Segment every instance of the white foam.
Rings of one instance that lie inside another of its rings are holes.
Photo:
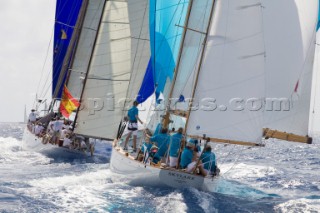
[[[156,210],[158,212],[175,212],[179,213],[186,212],[188,209],[185,203],[182,192],[177,191],[175,191],[173,192],[164,196],[158,197],[157,198],[155,201],[156,205],[157,203]]]
[[[320,212],[320,199],[310,200],[311,199],[306,199],[302,198],[304,199],[291,200],[284,203],[278,205],[274,208],[277,212],[294,213],[298,212],[309,213],[313,213]]]

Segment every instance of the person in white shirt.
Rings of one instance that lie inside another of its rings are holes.
[[[63,121],[57,119],[56,121],[51,124],[51,129],[53,130],[53,134],[52,139],[54,144],[59,144],[60,136],[63,124]]]
[[[34,131],[36,136],[41,137],[43,132],[44,128],[41,124],[37,124],[35,127],[35,131]]]
[[[70,136],[69,134],[66,134],[66,136],[63,141],[63,146],[68,148],[72,148],[72,146]]]
[[[29,118],[28,118],[30,123],[35,123],[37,118],[37,114],[34,109],[32,109],[30,115],[29,113]]]
[[[28,120],[28,124],[27,124],[29,131],[32,131],[30,132],[34,133],[34,125],[37,119],[37,114],[34,109],[32,109],[30,114],[29,115]]]

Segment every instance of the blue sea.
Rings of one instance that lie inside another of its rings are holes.
[[[109,166],[111,148],[110,144],[105,144],[106,150],[104,158],[68,158],[57,155],[43,155],[39,153],[24,149],[26,143],[22,140],[24,125],[15,123],[1,123],[0,130],[0,212],[119,212],[220,212],[224,213],[247,212],[292,212],[311,213],[320,212],[320,137],[315,139],[312,145],[274,141],[266,141],[266,148],[253,148],[234,146],[215,145],[214,148],[222,174],[216,181],[216,191],[211,193],[189,188],[184,189],[162,188],[155,186],[138,186],[129,184],[130,177],[118,176],[110,171]]]

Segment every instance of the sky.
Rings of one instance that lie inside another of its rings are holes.
[[[0,122],[20,122],[24,120],[24,109],[26,105],[28,115],[33,106],[35,98],[35,94],[38,88],[39,93],[49,90],[47,94],[49,98],[51,92],[48,88],[49,84],[44,87],[43,83],[48,76],[51,80],[52,47],[50,46],[53,34],[55,7],[56,0],[0,0],[0,30],[1,28],[0,39],[2,42],[0,50],[0,96],[1,100],[0,109]],[[317,124],[320,119],[320,114],[317,116],[311,116],[311,126],[316,125],[319,132],[320,130],[320,125]],[[320,90],[313,99],[319,100],[315,103],[317,109],[320,98]],[[38,85],[40,81],[42,84]]]
[[[0,39],[2,42],[0,50],[0,96],[1,100],[0,109],[0,122],[21,122],[24,118],[24,108],[26,104],[28,114],[32,107],[38,85],[41,77],[45,80],[51,70],[52,56],[52,49],[50,48],[47,61],[45,60],[48,52],[48,47],[52,38],[54,22],[55,4],[55,0],[0,0]],[[39,90],[43,89],[43,85],[39,85]]]

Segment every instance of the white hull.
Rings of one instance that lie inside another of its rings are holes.
[[[57,153],[60,156],[65,156],[74,155],[86,157],[84,156],[90,156],[90,154],[77,150],[67,149],[69,148],[60,147],[56,145],[53,145],[49,143],[45,144],[42,143],[42,139],[37,137],[29,131],[26,126],[24,131],[23,140],[25,144],[24,148],[30,150],[44,154],[53,154]]]
[[[200,190],[207,191],[214,191],[215,179],[217,178],[205,178],[199,175],[195,175],[175,170],[166,169],[162,169],[148,165],[143,164],[142,162],[136,161],[126,156],[118,151],[119,148],[114,148],[112,152],[110,164],[110,168],[112,172],[123,175],[130,180],[131,184],[144,186],[148,185],[157,186],[167,186],[177,188],[182,188],[191,187],[196,188]]]

